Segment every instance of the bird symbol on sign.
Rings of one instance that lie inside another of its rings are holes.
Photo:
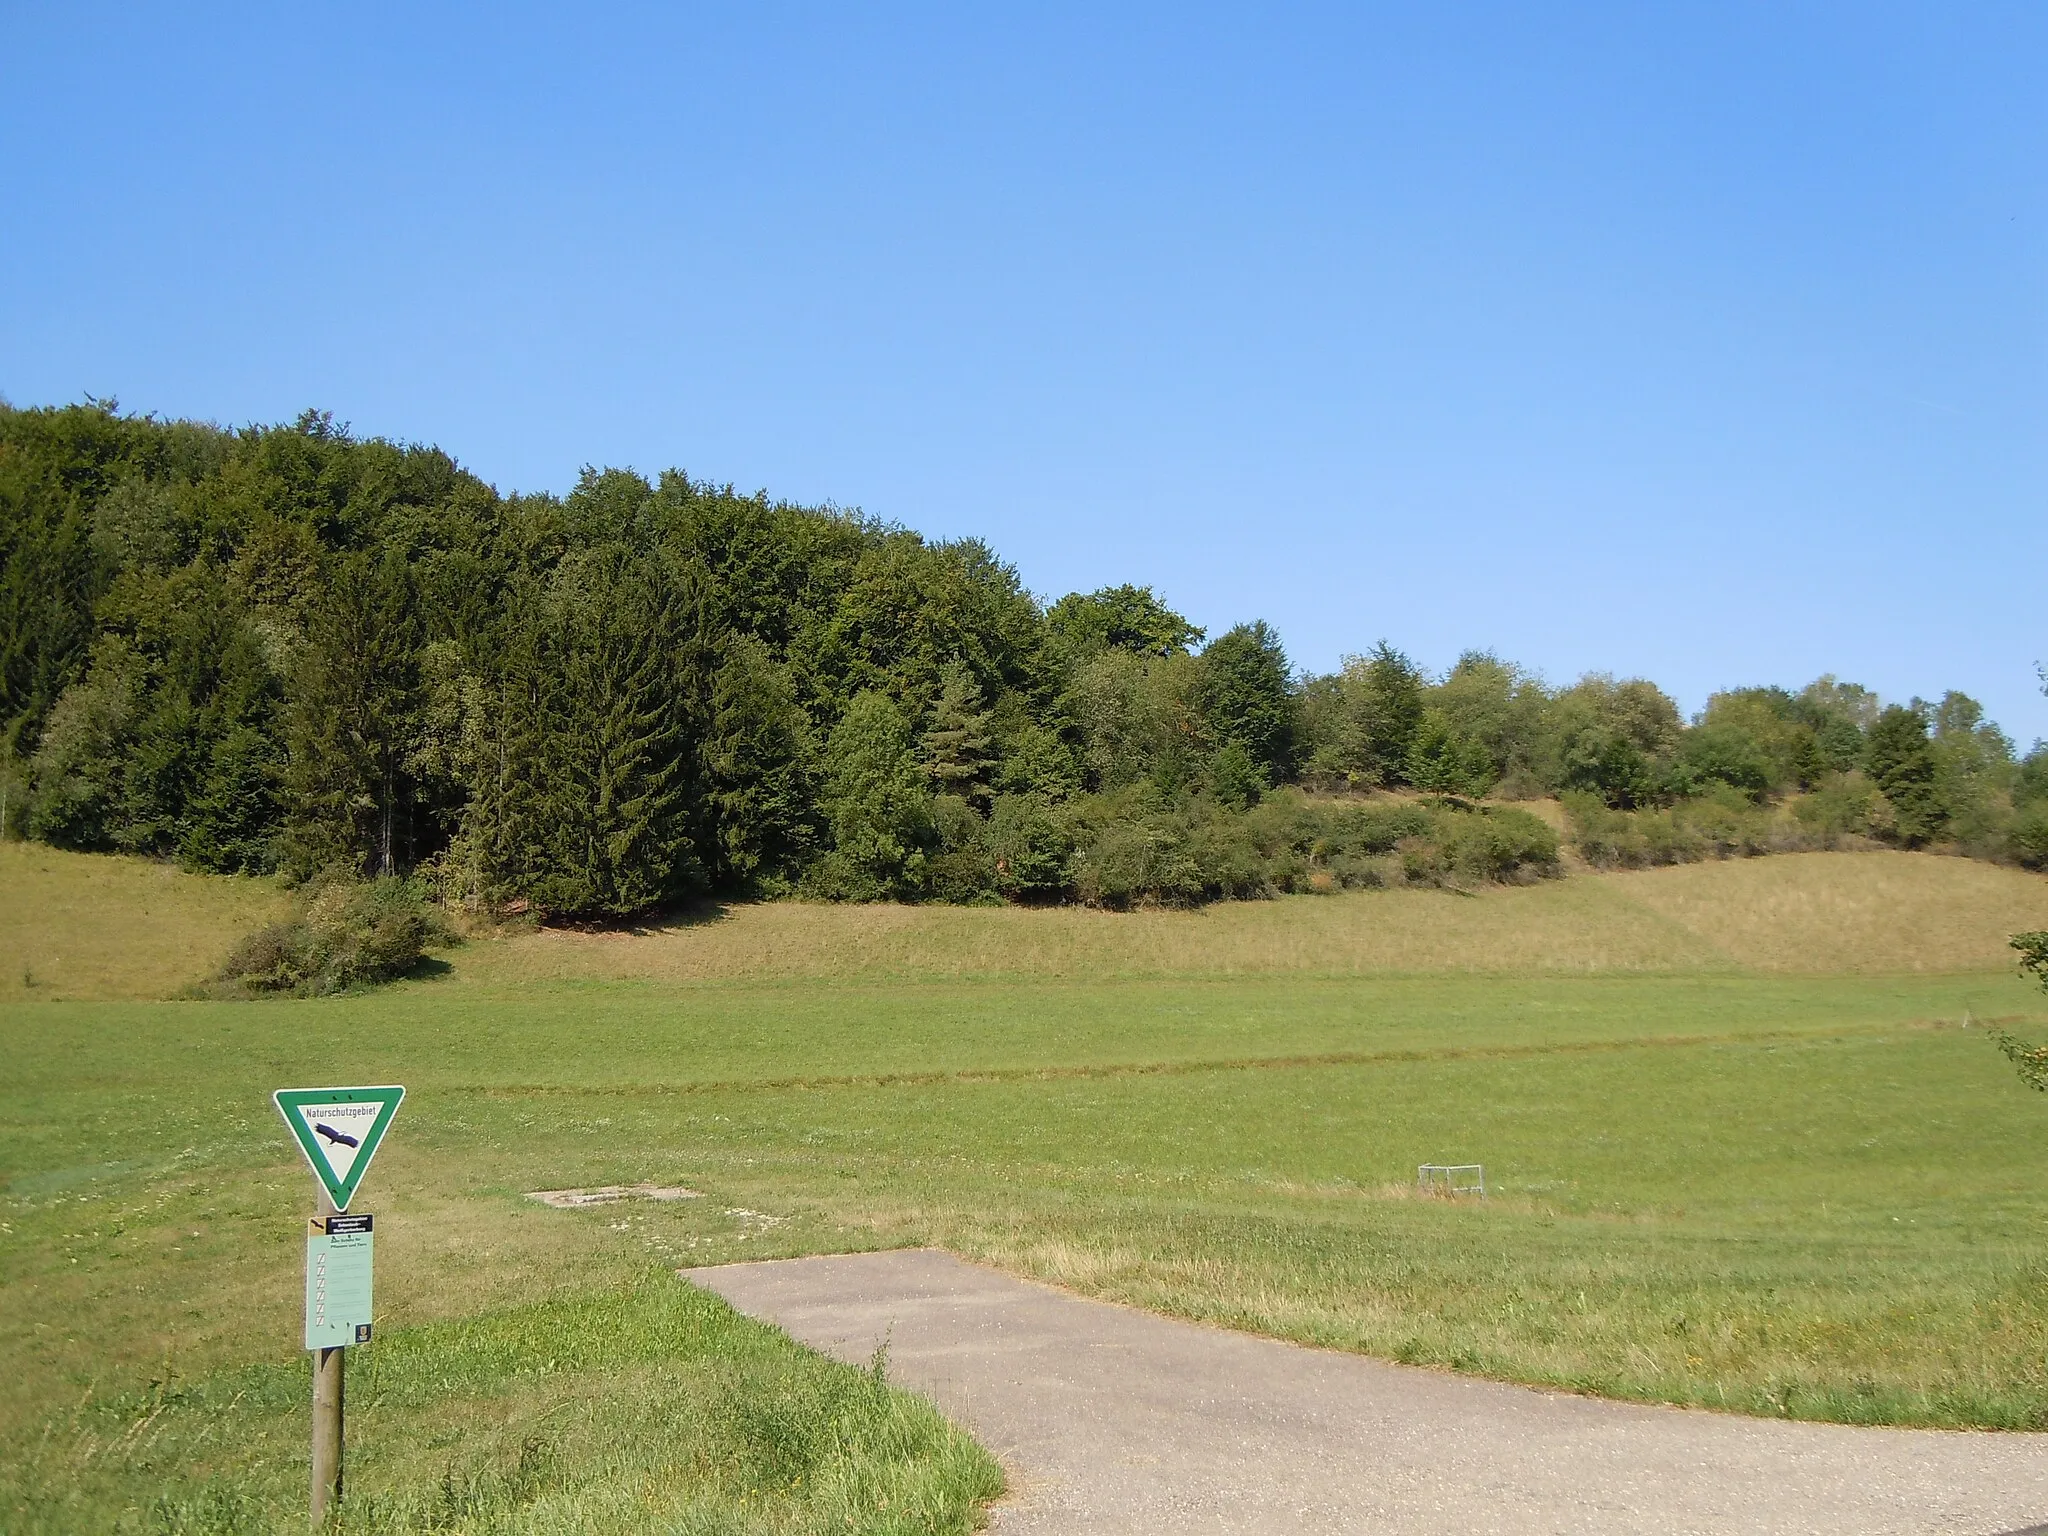
[[[313,1128],[315,1132],[330,1142],[358,1149],[360,1145],[359,1139],[336,1130],[324,1123],[315,1122]]]

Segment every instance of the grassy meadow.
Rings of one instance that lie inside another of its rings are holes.
[[[676,1265],[921,1242],[1157,1310],[1430,1365],[1617,1396],[1848,1422],[2048,1429],[2048,1102],[2024,1090],[1972,1020],[2043,1031],[2048,1001],[2014,974],[2004,936],[2048,923],[2048,882],[1984,864],[1906,854],[1804,855],[1567,880],[1479,894],[1386,891],[1121,916],[1071,910],[731,907],[633,933],[543,933],[472,942],[423,978],[362,996],[257,1003],[161,1002],[260,915],[269,888],[6,844],[0,862],[0,1004],[8,1067],[0,1118],[0,1528],[268,1531],[302,1520],[305,1364],[296,1347],[307,1178],[266,1099],[274,1086],[400,1080],[410,1096],[358,1204],[379,1214],[379,1338],[352,1363],[350,1519],[366,1529],[964,1530],[998,1476],[976,1448],[872,1376],[823,1363],[668,1276]],[[556,1211],[526,1191],[646,1181],[690,1187],[701,1198]],[[1493,1199],[1417,1199],[1415,1164],[1483,1160]]]

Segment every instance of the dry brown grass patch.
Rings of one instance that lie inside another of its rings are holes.
[[[2013,932],[2048,926],[2048,883],[2042,877],[1977,861],[1919,853],[1881,852],[1776,855],[1593,877],[1618,893],[1680,926],[1743,966],[1766,971],[1822,973],[1956,972],[2010,967],[2014,957],[2006,942]]]
[[[32,843],[0,842],[0,1001],[159,999],[214,971],[240,937],[281,915],[288,903],[281,889],[266,880],[189,874],[169,865],[133,857],[71,853]]]
[[[459,976],[487,983],[631,978],[672,982],[799,979],[903,979],[1022,976],[1080,979],[1202,975],[1664,971],[1724,967],[1715,950],[1674,923],[1594,880],[1486,890],[1475,896],[1428,890],[1395,890],[1221,904],[1197,912],[821,905],[801,903],[734,904],[711,918],[626,932],[546,931],[473,947],[453,957]]]

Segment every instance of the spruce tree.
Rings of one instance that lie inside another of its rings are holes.
[[[1379,787],[1413,781],[1409,773],[1412,749],[1424,717],[1423,674],[1407,656],[1382,639],[1367,657],[1350,659],[1343,674],[1343,761],[1358,782]]]
[[[981,690],[967,670],[956,662],[948,665],[943,674],[940,695],[933,708],[931,722],[922,738],[920,756],[939,794],[957,796],[982,810],[989,800],[990,740],[988,711],[983,707]]]
[[[553,581],[538,628],[504,678],[499,698],[507,716],[481,767],[499,780],[485,798],[492,883],[501,895],[524,895],[549,911],[572,916],[630,916],[700,886],[704,874],[688,835],[689,750],[676,670],[684,647],[680,598],[657,561],[612,544],[567,559]]]
[[[410,816],[413,786],[405,766],[420,698],[418,655],[423,636],[405,552],[394,545],[378,555],[365,551],[335,560],[323,598],[315,605],[291,691],[286,782],[289,816],[284,837],[287,866],[301,878],[334,866],[387,877],[410,865]]]
[[[710,848],[717,880],[743,887],[764,878],[795,874],[813,841],[808,725],[783,667],[779,666],[760,639],[743,634],[730,637],[712,687],[710,732],[703,753],[711,820]]]

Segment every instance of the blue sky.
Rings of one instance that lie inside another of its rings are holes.
[[[502,489],[566,489],[583,463],[663,467],[990,542],[1040,594],[1143,581],[1212,630],[1264,616],[1300,664],[1321,669],[1385,636],[1437,669],[1481,646],[1566,680],[1589,668],[1655,677],[1693,710],[1714,687],[1840,673],[1893,695],[1973,692],[2023,744],[2048,732],[2042,545],[2048,502],[2048,7],[1774,5],[916,7],[8,8],[0,85],[0,392],[17,405],[116,395],[125,407],[243,424],[325,407],[363,432],[438,443]]]

